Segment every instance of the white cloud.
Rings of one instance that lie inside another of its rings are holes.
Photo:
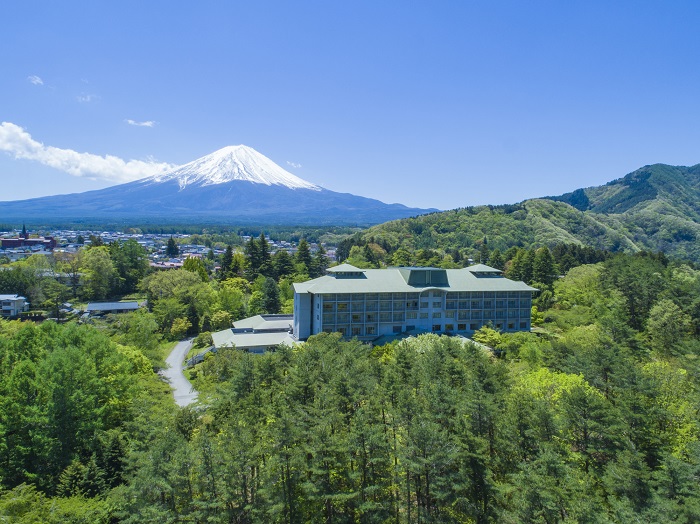
[[[289,161],[286,161],[287,165],[293,168],[297,168],[296,169],[303,167],[302,166],[301,164]]]
[[[99,100],[100,97],[98,95],[90,94],[81,94],[76,97],[76,100],[82,103],[89,103],[93,101]]]
[[[27,77],[27,80],[31,83],[35,85],[42,85],[44,84],[43,79],[36,75],[31,75]]]
[[[151,128],[155,126],[156,122],[151,120],[145,121],[141,121],[141,122],[130,119],[125,120],[129,125],[143,127],[147,127]]]
[[[78,177],[83,177],[99,179],[116,182],[126,182],[164,173],[178,166],[154,161],[130,160],[126,161],[118,157],[110,155],[101,156],[88,153],[79,153],[73,150],[47,146],[34,140],[29,133],[21,127],[9,122],[1,122],[0,127],[0,151],[4,151],[13,155],[15,159],[25,159],[35,161]]]

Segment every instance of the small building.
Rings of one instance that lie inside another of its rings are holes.
[[[112,314],[127,313],[139,309],[139,303],[135,301],[125,301],[121,302],[92,302],[87,304],[86,313],[93,316],[108,314]]]
[[[291,346],[295,342],[292,337],[293,315],[281,314],[277,315],[258,315],[234,322],[233,327],[217,332],[211,333],[214,346],[217,350],[223,347],[232,347],[253,353],[262,353],[280,344]]]
[[[30,304],[27,302],[25,297],[14,294],[0,294],[0,315],[4,318],[14,318],[19,317],[20,313],[28,311]]]

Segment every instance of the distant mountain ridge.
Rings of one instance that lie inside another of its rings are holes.
[[[400,204],[387,204],[375,199],[331,191],[297,177],[252,148],[241,145],[226,147],[163,174],[128,183],[88,192],[0,203],[0,221],[29,221],[49,224],[62,222],[105,221],[176,223],[192,223],[243,224],[247,223],[297,225],[368,225],[434,211],[430,209],[410,208]]]
[[[474,248],[486,240],[490,248],[506,249],[512,246],[532,246],[574,243],[615,251],[637,252],[641,250],[662,251],[672,256],[700,262],[700,164],[690,167],[655,164],[643,167],[621,178],[600,186],[579,189],[563,195],[527,200],[514,205],[469,207],[400,220],[372,227],[361,236],[365,239],[380,240],[388,246],[403,246],[412,249],[431,248],[435,249]]]

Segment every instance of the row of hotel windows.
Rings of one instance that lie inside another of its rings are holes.
[[[324,326],[324,332],[330,333],[335,331],[340,333],[344,336],[373,336],[377,335],[377,326],[340,326],[333,328]],[[432,324],[432,332],[446,332],[444,333],[475,331],[479,329],[484,325],[489,323],[475,322],[477,323],[460,323],[456,324],[457,328],[455,331],[455,324]],[[522,320],[518,322],[498,323],[492,324],[494,328],[499,330],[504,329],[504,325],[509,330],[515,330],[517,325],[521,329],[528,329],[528,322]],[[409,325],[405,327],[401,325],[395,325],[393,328],[393,333],[400,333],[406,331],[413,331],[417,327]]]
[[[363,313],[357,312],[350,313],[342,312],[337,313],[324,311],[323,316],[323,324],[362,323],[376,323],[403,322],[404,320],[423,319],[431,318],[436,319],[446,318],[451,319],[466,320],[470,319],[477,320],[486,319],[484,320],[514,318],[529,318],[531,314],[530,309],[526,308],[521,309],[499,310],[446,311],[420,312],[409,311],[405,312],[367,312]]]
[[[435,309],[458,310],[503,309],[503,308],[514,309],[522,307],[529,307],[531,303],[531,297],[520,299],[511,299],[505,300],[501,299],[491,300],[493,299],[454,301],[447,300],[443,305],[442,301],[417,301],[413,300],[369,302],[360,301],[344,302],[328,302],[324,300],[323,307],[324,312],[344,312],[351,311],[355,312],[370,311],[417,311],[431,308]]]

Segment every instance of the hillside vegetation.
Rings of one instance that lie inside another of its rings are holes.
[[[0,520],[19,524],[58,523],[342,523],[691,523],[700,521],[700,425],[697,415],[700,404],[700,271],[661,256],[618,254],[599,263],[579,265],[551,285],[549,305],[533,315],[539,332],[502,334],[485,327],[474,337],[496,349],[495,353],[460,339],[429,334],[376,348],[332,334],[318,335],[299,345],[256,356],[231,348],[210,356],[191,371],[200,404],[178,409],[167,387],[154,372],[146,342],[158,334],[158,324],[115,323],[112,335],[100,327],[0,321]],[[195,291],[202,281],[181,284]]]
[[[368,229],[345,246],[347,255],[352,245],[364,245],[369,240],[380,245],[390,253],[401,247],[413,252],[422,249],[439,249],[446,253],[459,249],[472,257],[485,242],[492,249],[505,250],[514,246],[527,247],[573,243],[606,250],[632,253],[642,251],[661,251],[674,257],[700,261],[700,172],[700,165],[688,168],[658,164],[644,167],[604,186],[582,189],[560,196],[529,200],[514,205],[469,207],[389,222]]]

